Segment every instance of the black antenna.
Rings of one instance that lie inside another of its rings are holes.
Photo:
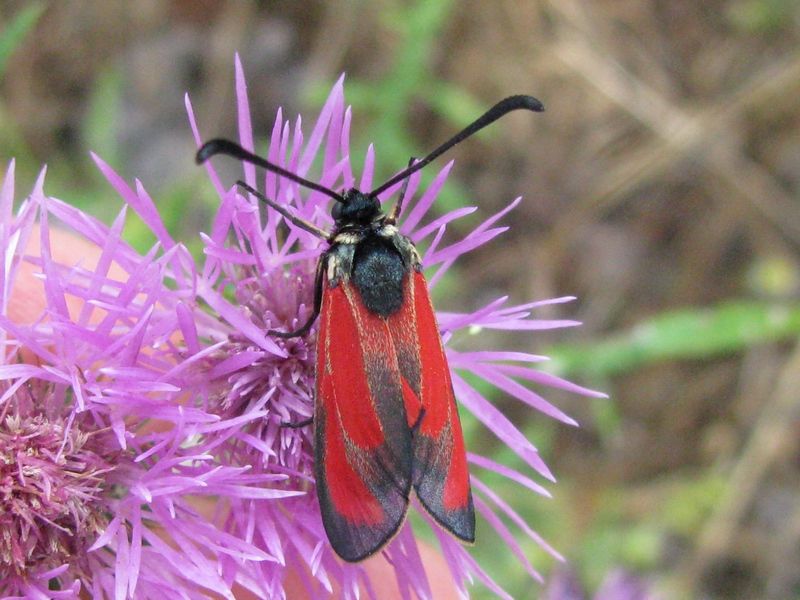
[[[524,109],[536,112],[541,112],[545,110],[543,104],[537,99],[531,96],[523,95],[515,95],[500,101],[470,125],[422,159],[402,171],[368,194],[372,198],[421,169],[451,148],[513,110]]]
[[[538,112],[544,111],[544,106],[537,98],[525,95],[515,95],[500,101],[470,125],[422,159],[414,163],[371,192],[367,196],[372,198],[421,169],[454,146],[492,123],[511,111],[522,109]],[[263,167],[303,186],[322,193],[341,203],[345,202],[343,196],[321,185],[301,177],[243,148],[237,143],[227,139],[215,138],[202,145],[196,156],[196,163],[201,164],[214,155],[223,154]]]
[[[205,143],[197,152],[196,159],[197,164],[202,164],[211,157],[218,154],[224,154],[262,167],[310,189],[323,193],[340,203],[344,202],[343,196],[321,185],[303,178],[250,152],[231,140],[220,138],[215,138]]]

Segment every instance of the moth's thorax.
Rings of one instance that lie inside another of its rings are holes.
[[[388,225],[383,222],[383,217],[374,228],[349,228],[336,232],[326,253],[325,259],[329,281],[334,285],[340,280],[349,281],[351,277],[355,258],[357,254],[376,252],[384,252],[397,254],[401,259],[405,267],[421,270],[421,258],[412,241],[400,232],[395,225]]]
[[[421,259],[411,240],[400,233],[395,225],[385,223],[386,215],[382,215],[367,227],[347,224],[337,231],[324,258],[324,267],[328,285],[334,287],[342,283],[353,283],[366,307],[371,312],[386,317],[397,311],[403,303],[406,278],[414,270],[421,270]]]

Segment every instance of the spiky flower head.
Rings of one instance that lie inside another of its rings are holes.
[[[218,569],[221,548],[246,560],[266,560],[265,552],[222,531],[212,517],[201,512],[203,498],[230,485],[232,494],[268,495],[257,479],[245,474],[246,468],[229,468],[194,446],[197,430],[220,423],[220,417],[186,405],[190,389],[181,378],[180,362],[186,351],[180,342],[179,303],[192,296],[193,275],[183,276],[182,269],[193,264],[181,247],[164,251],[159,245],[143,257],[121,240],[126,207],[111,228],[43,192],[44,173],[13,216],[14,162],[10,162],[0,194],[0,252],[2,256],[0,295],[0,516],[0,596],[32,598],[181,598],[204,595],[233,598],[230,583]],[[84,260],[73,262],[85,250]]]
[[[315,597],[336,590],[343,597],[384,597],[386,580],[372,581],[370,564],[344,564],[335,556],[324,533],[314,488],[311,427],[286,427],[312,415],[316,333],[287,341],[268,336],[267,329],[296,329],[312,312],[315,267],[324,243],[233,187],[224,187],[211,166],[208,171],[221,200],[199,264],[167,233],[155,204],[138,181],[132,188],[98,157],[96,163],[126,204],[110,228],[42,191],[43,179],[12,220],[13,167],[3,187],[2,220],[6,271],[1,325],[6,346],[0,415],[16,430],[13,453],[29,440],[54,459],[39,471],[38,488],[76,490],[66,513],[94,515],[75,535],[83,536],[81,557],[55,550],[45,562],[28,561],[18,551],[0,588],[7,595],[31,595],[55,588],[62,597],[75,597],[81,589],[92,597],[231,597],[241,589],[263,598],[298,597],[298,588]],[[553,478],[535,448],[513,424],[458,372],[469,372],[521,402],[570,424],[570,419],[523,384],[532,382],[595,394],[532,368],[543,358],[518,352],[460,352],[447,348],[456,396],[463,406],[542,477]],[[278,114],[267,154],[269,160],[334,190],[355,187],[349,149],[350,116],[339,80],[307,137],[299,117],[293,127]],[[423,258],[432,287],[461,255],[491,240],[506,229],[495,224],[518,204],[518,199],[450,246],[442,242],[447,225],[475,209],[460,209],[421,225],[450,171],[447,164],[426,190],[419,190],[419,173],[410,178],[406,198],[419,198],[408,204],[399,224],[401,232],[426,249]],[[509,505],[474,473],[479,469],[494,471],[516,482],[523,493],[548,493],[528,476],[472,454],[475,506],[533,578],[540,579],[522,550],[519,532],[548,548]],[[508,307],[502,298],[468,314],[438,314],[444,340],[473,328],[529,331],[576,324],[530,318],[532,309],[570,299],[563,298]],[[244,180],[301,218],[329,228],[328,197],[269,173],[258,182],[253,167],[244,166]],[[400,593],[431,597],[432,585],[408,523],[384,551]],[[454,585],[466,595],[466,585],[477,578],[502,597],[504,592],[461,546],[431,523]],[[45,305],[40,316],[23,325],[8,316],[16,274],[24,258],[37,270]],[[52,222],[57,220],[94,250],[95,261],[76,263],[58,258]],[[135,210],[159,241],[142,256],[121,239],[127,209]],[[244,78],[237,59],[237,87],[241,144],[253,148]],[[65,549],[63,524],[48,516],[51,531],[34,539]],[[357,188],[371,190],[374,154],[370,146]],[[34,253],[25,249],[38,221],[42,242]],[[17,494],[32,519],[35,494]],[[58,427],[63,446],[53,449],[50,443]],[[201,139],[187,98],[187,107],[198,144]],[[26,463],[20,463],[7,473],[18,478]],[[386,202],[401,184],[379,196]]]
[[[23,577],[29,572],[45,571],[58,566],[60,557],[75,556],[81,562],[90,545],[109,524],[104,508],[105,485],[116,462],[98,431],[91,435],[79,424],[72,428],[57,410],[54,416],[48,416],[45,407],[53,402],[53,390],[45,390],[35,402],[37,408],[19,407],[30,402],[14,397],[6,403],[0,427],[0,541],[0,579],[14,576]],[[17,392],[23,396],[29,393],[28,388]]]
[[[308,494],[266,507],[247,501],[230,508],[229,526],[240,527],[273,516],[278,540],[265,536],[261,542],[280,548],[286,562],[298,562],[306,570],[331,576],[352,595],[359,581],[370,590],[362,566],[342,564],[333,553],[324,535],[311,479],[312,449],[311,428],[288,428],[286,424],[304,421],[312,414],[316,329],[304,337],[285,340],[264,335],[267,329],[294,330],[305,323],[312,310],[315,266],[325,245],[316,235],[287,223],[280,214],[236,189],[223,186],[211,165],[208,170],[220,197],[222,206],[211,235],[206,239],[208,260],[202,272],[199,295],[221,318],[215,339],[226,338],[214,358],[215,394],[208,399],[231,418],[264,409],[266,416],[245,426],[246,439],[234,439],[229,455],[259,469],[290,474],[289,485],[308,490]],[[578,393],[597,394],[531,368],[544,358],[523,353],[491,351],[459,353],[447,348],[457,398],[483,424],[545,478],[553,478],[533,446],[516,427],[458,372],[469,372],[528,405],[570,424],[575,422],[521,383],[528,381],[561,387]],[[350,161],[349,138],[351,111],[345,106],[342,79],[338,80],[307,137],[299,117],[293,126],[278,114],[265,158],[295,174],[336,190],[373,188],[374,150],[370,147],[358,181]],[[448,224],[476,210],[466,207],[420,225],[443,186],[450,168],[446,164],[426,190],[419,190],[419,172],[409,178],[406,198],[419,198],[405,206],[399,223],[400,231],[425,250],[423,261],[432,288],[460,256],[495,238],[507,228],[495,224],[518,204],[520,198],[486,220],[461,240],[445,247],[442,242]],[[563,298],[508,307],[502,298],[470,314],[438,314],[439,323],[446,342],[454,333],[477,328],[527,331],[574,325],[573,321],[531,320],[531,311],[544,305],[571,300]],[[296,216],[330,231],[329,198],[321,192],[307,190],[269,171],[261,181],[252,166],[244,165],[244,180],[277,204],[289,207]],[[519,542],[499,516],[508,517],[521,531],[549,549],[502,498],[473,475],[476,506],[508,545],[509,549],[536,580],[540,578],[527,559]],[[422,597],[430,596],[430,587],[408,524],[383,553],[392,564],[401,587],[409,587]],[[502,596],[503,592],[460,545],[431,523],[456,586],[466,593],[465,583],[476,577]],[[236,61],[240,141],[245,148],[254,148],[242,68]],[[521,485],[521,489],[547,495],[547,491],[528,477],[482,457],[470,455],[472,464],[502,474]],[[280,577],[281,565],[258,563],[255,581],[270,581]],[[391,200],[400,187],[401,182],[378,196],[383,203]],[[198,146],[203,140],[189,110]],[[293,519],[282,518],[288,504]]]

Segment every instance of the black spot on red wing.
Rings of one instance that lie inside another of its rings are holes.
[[[403,284],[404,290],[404,303],[400,310],[392,315],[388,320],[389,327],[395,347],[400,374],[417,397],[421,400],[422,374],[421,351],[416,319],[416,309],[414,298],[416,283],[409,270],[404,278]]]

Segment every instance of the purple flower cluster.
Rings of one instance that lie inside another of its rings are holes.
[[[314,266],[323,248],[316,236],[287,224],[279,214],[233,188],[225,189],[211,166],[207,169],[221,201],[209,234],[202,234],[204,258],[199,264],[166,230],[153,201],[138,180],[132,188],[97,156],[98,167],[125,203],[111,227],[43,192],[44,174],[14,214],[14,163],[9,165],[0,194],[1,281],[0,448],[0,596],[39,598],[232,598],[243,590],[264,598],[286,597],[291,582],[311,596],[324,596],[336,589],[344,597],[379,596],[380,582],[370,581],[363,565],[343,564],[333,553],[324,534],[314,491],[311,429],[285,427],[309,418],[313,407],[315,329],[305,338],[282,340],[265,335],[269,328],[292,329],[305,322],[311,310]],[[521,382],[533,382],[598,395],[532,368],[543,358],[518,352],[458,352],[448,348],[456,395],[462,405],[545,479],[553,479],[531,442],[457,371],[470,372],[509,395],[563,422],[574,423]],[[355,182],[349,159],[350,110],[345,108],[342,79],[334,87],[307,139],[298,119],[294,127],[277,115],[267,159],[333,189],[350,188]],[[442,245],[447,224],[473,211],[461,209],[420,225],[446,179],[449,164],[404,212],[399,229],[426,248],[424,260],[432,287],[461,255],[493,239],[506,228],[495,225],[519,200],[485,221],[458,243]],[[438,314],[445,341],[456,331],[476,327],[526,331],[574,325],[571,321],[534,320],[529,313],[539,306],[570,300],[564,298],[509,307],[502,298],[470,314]],[[475,505],[534,579],[540,579],[515,536],[521,532],[549,549],[504,500],[473,474]],[[253,167],[244,165],[245,180],[298,215],[324,228],[329,227],[328,198],[270,173],[258,183]],[[385,551],[401,593],[431,597],[431,587],[408,523]],[[477,579],[502,597],[505,593],[458,543],[432,525],[456,587],[466,594],[466,584]],[[157,237],[157,243],[142,256],[121,237],[128,209],[135,211]],[[97,258],[73,264],[59,259],[54,232],[68,230],[94,249]],[[22,282],[40,290],[44,309],[29,323],[10,317]],[[529,477],[479,456],[469,455],[472,465],[500,473],[519,484],[521,493],[548,493]],[[237,88],[241,144],[253,148],[244,78],[237,60]],[[370,147],[358,186],[371,189],[374,155]],[[409,181],[407,199],[417,193],[419,173]],[[199,145],[201,138],[187,99],[188,112]]]

